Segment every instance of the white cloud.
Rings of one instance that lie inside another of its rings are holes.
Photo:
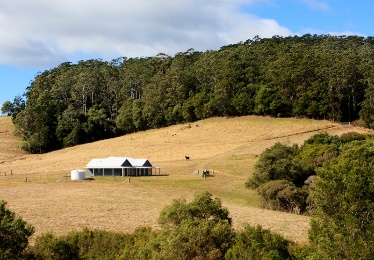
[[[294,34],[286,28],[285,28],[278,24],[275,20],[271,19],[262,19],[252,15],[238,14],[231,19],[228,25],[230,29],[225,32],[220,33],[220,37],[224,42],[229,43],[235,43],[246,40],[258,35],[262,38],[267,38],[271,37],[275,35],[282,36],[289,36]]]
[[[171,55],[192,48],[201,51],[218,48],[225,45],[244,41],[257,35],[261,37],[270,37],[274,35],[291,35],[290,31],[273,20],[261,18],[240,12],[240,7],[259,0],[180,0],[176,1],[162,0],[99,0],[95,1],[87,0],[66,0],[62,1],[40,0],[27,1],[21,0],[4,1],[0,0],[0,63],[21,66],[55,66],[64,61],[83,55],[106,59],[116,58],[122,56],[132,57],[149,56],[155,55],[160,52],[165,52]]]

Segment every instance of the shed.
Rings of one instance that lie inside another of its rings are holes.
[[[99,158],[93,159],[86,165],[85,169],[88,176],[141,176],[149,176],[153,175],[153,171],[160,173],[160,167],[155,167],[146,159],[136,159],[129,157],[109,157],[107,158]]]

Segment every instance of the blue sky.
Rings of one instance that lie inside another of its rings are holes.
[[[282,36],[310,34],[318,34],[374,36],[373,17],[374,1],[364,0],[191,0],[94,0],[35,0],[31,1],[17,0],[0,0],[0,107],[6,100],[13,101],[14,97],[23,94],[38,72],[53,68],[66,61],[75,63],[80,60],[95,59],[110,60],[121,57],[136,57],[153,56],[161,52],[171,55],[192,48],[198,51],[215,50],[221,46],[251,39],[257,35],[264,39],[276,35]]]

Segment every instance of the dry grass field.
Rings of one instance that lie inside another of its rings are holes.
[[[7,201],[10,208],[34,226],[36,230],[35,236],[48,231],[58,234],[64,234],[71,230],[79,230],[84,227],[115,231],[131,232],[139,226],[151,226],[157,229],[157,219],[162,208],[178,198],[191,200],[196,193],[208,191],[222,200],[224,206],[229,209],[235,228],[239,228],[245,223],[262,226],[282,234],[295,241],[306,242],[310,217],[265,210],[258,207],[258,199],[253,191],[245,189],[244,183],[253,171],[253,166],[260,153],[277,142],[289,144],[301,143],[312,135],[322,131],[337,135],[352,131],[363,133],[372,133],[368,129],[346,126],[331,122],[289,118],[283,119],[247,116],[235,118],[213,118],[188,124],[179,125],[136,133],[116,138],[78,146],[40,155],[29,155],[17,148],[18,142],[13,135],[13,126],[9,117],[0,117],[0,199]],[[129,156],[135,158],[147,158],[155,166],[161,167],[161,176],[139,177],[129,179],[120,177],[100,177],[90,181],[71,181],[69,176],[72,169],[83,169],[92,158],[103,158],[109,156]],[[205,168],[214,170],[215,176],[205,179],[195,173],[201,171]],[[185,160],[184,155],[190,156],[190,161]]]

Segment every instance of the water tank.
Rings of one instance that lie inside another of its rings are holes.
[[[76,170],[72,170],[71,173],[71,180],[84,180],[85,178],[85,170],[81,170],[77,169]]]

